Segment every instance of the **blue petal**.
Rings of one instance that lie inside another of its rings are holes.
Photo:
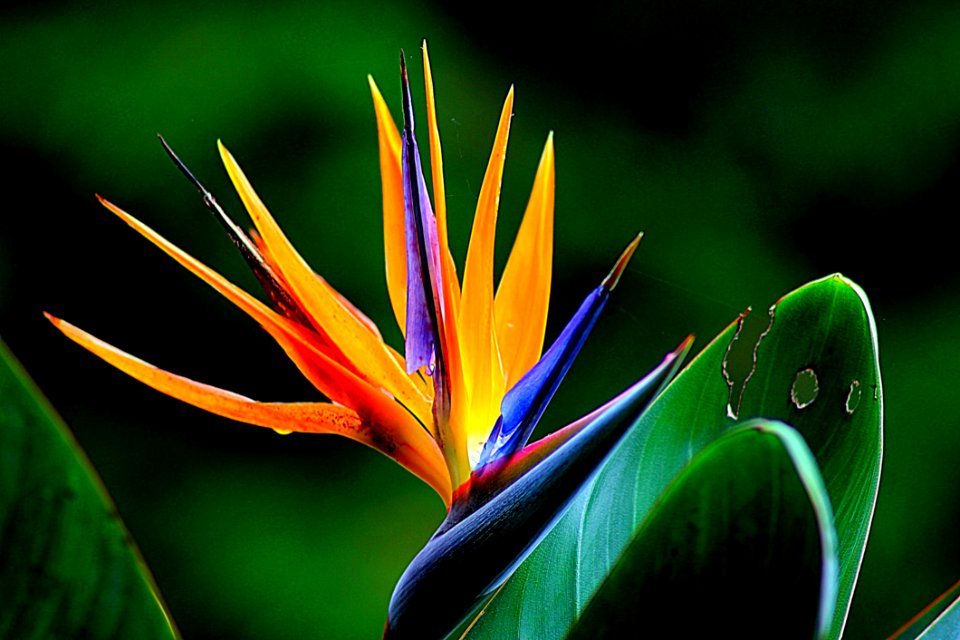
[[[601,284],[588,295],[556,340],[536,364],[507,392],[501,404],[501,415],[486,442],[476,468],[501,457],[512,455],[526,444],[543,413],[563,378],[569,369],[604,308],[610,292],[615,286],[643,234],[636,237],[623,253],[610,273]]]
[[[404,127],[402,135],[402,166],[407,254],[407,297],[405,343],[405,359],[407,372],[411,373],[426,365],[429,374],[433,372],[440,343],[439,337],[440,289],[437,285],[440,276],[439,249],[435,215],[428,197],[415,136],[413,110],[404,56],[401,51]]]
[[[452,512],[404,572],[391,598],[384,638],[394,640],[409,638],[425,639],[442,638],[451,631],[489,595],[502,584],[547,533],[582,486],[591,478],[609,452],[676,370],[689,345],[689,339],[653,371],[623,394],[618,400],[546,458],[463,519],[458,521]]]

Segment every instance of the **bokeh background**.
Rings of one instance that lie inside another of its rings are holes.
[[[161,131],[235,218],[243,215],[216,154],[218,136],[231,148],[284,228],[313,265],[379,323],[388,339],[399,344],[384,285],[376,131],[366,76],[372,73],[399,117],[398,51],[402,46],[418,79],[420,40],[429,38],[438,95],[454,254],[462,264],[476,197],[502,100],[511,82],[518,91],[497,236],[501,268],[519,223],[545,136],[556,131],[557,204],[551,337],[637,229],[648,234],[600,324],[545,419],[555,428],[636,379],[690,331],[705,343],[750,304],[759,309],[808,280],[840,270],[867,290],[877,319],[886,399],[886,459],[875,522],[848,626],[848,638],[878,638],[890,633],[960,576],[960,307],[956,241],[947,226],[960,212],[960,11],[957,3],[812,0],[657,2],[588,4],[575,11],[523,13],[513,4],[353,2],[43,3],[3,11],[0,28],[0,140],[4,205],[0,235],[0,332],[70,424],[120,507],[185,635],[191,638],[379,638],[392,585],[443,516],[439,499],[388,459],[337,437],[284,436],[209,416],[132,382],[58,335],[40,315],[46,309],[159,366],[263,400],[306,400],[318,397],[267,336],[236,310],[98,206],[94,192],[110,198],[253,292],[256,284],[193,190],[166,159],[154,136]]]

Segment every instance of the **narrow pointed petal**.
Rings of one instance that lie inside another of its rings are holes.
[[[408,286],[407,291],[407,320],[405,354],[408,373],[425,366],[431,374],[441,346],[439,336],[442,305],[439,285],[440,277],[439,243],[435,216],[428,196],[420,161],[420,156],[415,134],[415,124],[408,78],[404,58],[401,53],[401,74],[402,78],[404,127],[402,134],[402,165],[406,234]]]
[[[380,156],[383,207],[384,239],[387,284],[389,296],[394,313],[401,331],[406,332],[406,298],[407,278],[403,183],[401,168],[401,137],[379,90],[372,77],[367,76],[373,98],[377,122]]]
[[[501,415],[484,447],[479,464],[483,465],[503,456],[510,456],[526,444],[542,414],[569,368],[578,354],[604,307],[611,291],[620,277],[642,236],[638,235],[625,250],[610,273],[599,286],[589,294],[553,344],[536,364],[506,393],[501,405]]]
[[[455,325],[459,311],[460,287],[455,265],[449,249],[442,152],[437,116],[432,70],[425,39],[422,45],[424,68],[428,130],[436,221],[441,260],[443,295],[446,307],[444,311],[444,322],[448,325]],[[448,326],[447,333],[455,330],[455,326]]]
[[[439,438],[450,472],[452,484],[457,486],[469,477],[469,467],[462,432],[450,419],[453,403],[451,382],[459,379],[459,361],[457,357],[455,326],[444,321],[444,313],[450,313],[443,294],[440,249],[435,216],[428,196],[415,135],[415,122],[409,83],[404,56],[401,51],[401,74],[403,98],[404,129],[401,137],[403,147],[402,164],[407,232],[408,279],[407,296],[407,325],[405,355],[408,372],[420,367],[432,375],[434,386],[434,416],[440,431]],[[445,331],[448,325],[452,331],[449,336]]]
[[[322,393],[334,401],[352,408],[373,424],[395,424],[410,432],[408,439],[419,441],[424,448],[435,447],[433,440],[422,425],[431,424],[431,407],[426,403],[404,409],[395,401],[362,379],[359,374],[339,362],[329,348],[317,340],[317,334],[276,313],[208,267],[187,254],[132,216],[105,200],[100,200],[106,207],[158,247],[249,315],[275,339],[306,377]]]
[[[462,362],[460,355],[459,321],[461,290],[456,268],[450,251],[447,224],[442,154],[438,123],[432,70],[426,40],[422,44],[428,128],[437,233],[440,258],[440,297],[442,306],[439,319],[448,398],[437,416],[444,425],[463,425],[469,412],[467,390],[463,381]],[[466,444],[463,438],[463,429],[454,428],[444,435],[445,440],[452,449],[465,454]],[[464,475],[468,472],[469,465],[465,455],[458,453],[456,457]]]
[[[540,358],[544,340],[551,287],[553,244],[554,192],[555,177],[553,137],[552,133],[548,136],[541,158],[530,199],[512,250],[500,282],[495,301],[496,332],[507,389],[511,388]]]
[[[432,71],[426,41],[424,40],[422,44],[429,145],[436,221],[438,237],[441,247],[448,247],[448,240],[442,155],[437,118]]]
[[[306,326],[310,323],[305,311],[291,296],[287,286],[278,275],[272,264],[268,262],[257,243],[248,236],[227,214],[212,195],[185,165],[162,136],[158,134],[159,141],[175,165],[201,194],[205,206],[211,211],[241,254],[268,297],[273,308],[288,317]]]
[[[374,428],[351,409],[327,403],[264,403],[174,374],[158,368],[100,340],[76,327],[49,314],[45,314],[54,325],[68,337],[127,374],[161,392],[199,408],[230,419],[283,432],[332,433],[342,435],[373,448],[391,457],[432,486],[442,495],[449,487],[446,471],[438,455],[428,455],[404,442],[401,433],[387,431],[381,426]]]
[[[571,437],[530,470],[462,520],[456,520],[456,505],[431,539],[404,572],[391,598],[385,639],[398,640],[409,638],[441,638],[451,631],[486,597],[501,585],[550,529],[579,490],[592,476],[615,445],[678,367],[680,358],[689,344],[688,340],[616,403]]]
[[[469,422],[466,426],[469,450],[472,456],[477,454],[499,413],[499,406],[505,387],[495,328],[493,278],[494,242],[501,183],[513,106],[513,88],[511,87],[503,107],[497,132],[478,200],[465,267],[460,309],[459,327],[465,385],[470,392]]]
[[[352,315],[327,288],[316,286],[316,275],[292,246],[253,189],[231,154],[219,143],[220,154],[229,174],[264,242],[269,249],[284,279],[289,285],[292,293],[320,330],[327,334],[361,374],[370,382],[385,389],[408,407],[420,405],[430,400],[423,397],[388,352],[383,342]]]

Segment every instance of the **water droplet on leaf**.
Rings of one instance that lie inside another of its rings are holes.
[[[277,434],[282,435],[288,435],[292,433],[292,431],[290,430],[276,429],[277,428],[273,429]]]
[[[796,408],[801,410],[807,407],[814,402],[819,392],[819,383],[815,372],[809,367],[798,372],[791,389],[791,399]]]

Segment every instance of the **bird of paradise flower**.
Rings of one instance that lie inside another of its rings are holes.
[[[514,98],[513,88],[507,93],[478,201],[461,285],[448,246],[442,156],[427,43],[422,44],[433,199],[431,204],[421,166],[405,60],[401,52],[403,130],[398,130],[375,82],[368,77],[378,126],[387,282],[391,305],[405,339],[402,355],[385,343],[375,324],[306,264],[279,227],[228,150],[218,142],[221,158],[257,230],[247,234],[237,225],[162,139],[161,143],[180,170],[193,182],[252,270],[269,300],[266,304],[242,290],[112,203],[100,197],[105,207],[249,315],[274,338],[307,379],[331,401],[290,403],[260,402],[159,369],[48,313],[49,320],[71,339],[129,375],[166,394],[216,414],[282,432],[337,433],[367,445],[392,458],[430,485],[449,508],[447,518],[400,579],[390,605],[385,637],[443,637],[501,584],[528,554],[633,421],[675,372],[692,341],[686,340],[647,376],[600,408],[534,444],[526,445],[542,414],[587,337],[642,237],[634,237],[600,285],[591,291],[553,344],[542,354],[550,291],[554,200],[554,149],[552,133],[547,137],[526,211],[496,293],[493,286],[494,231]]]

